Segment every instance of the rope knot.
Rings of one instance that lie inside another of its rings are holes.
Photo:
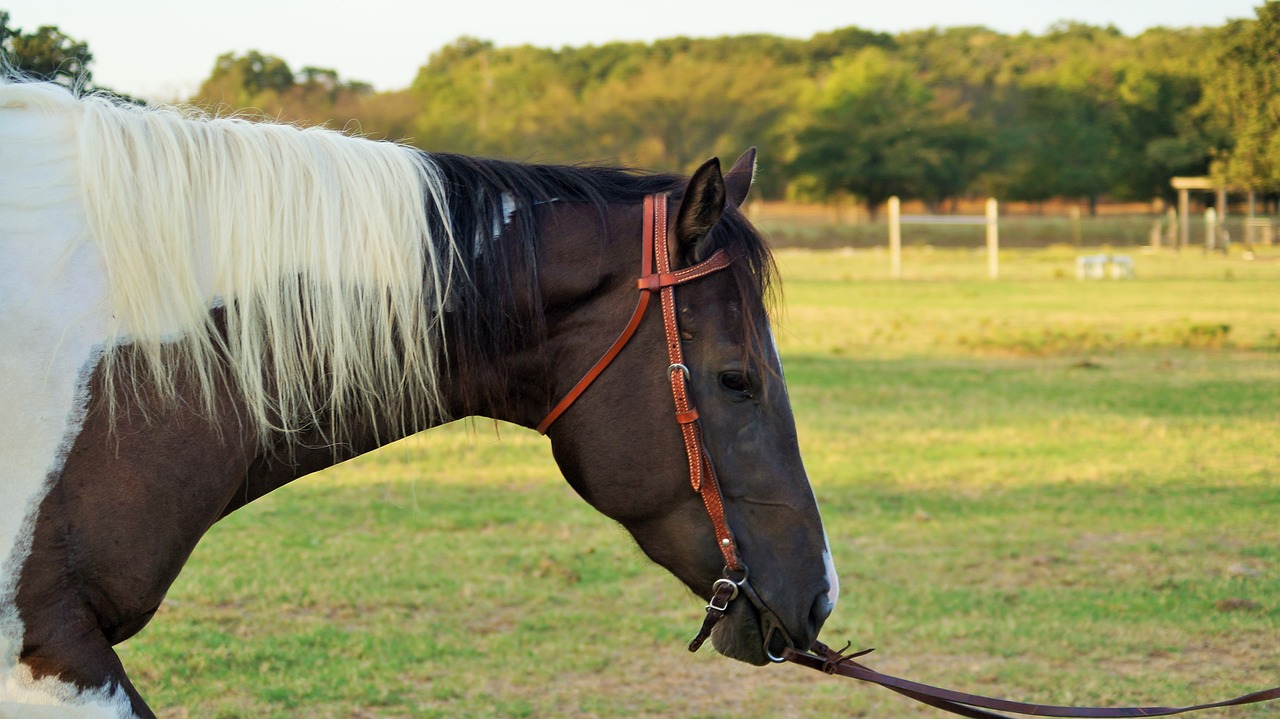
[[[845,647],[838,651],[824,645],[820,647],[824,662],[821,668],[824,673],[834,675],[840,666],[875,651],[874,647],[846,654],[851,647],[851,642],[846,642]]]

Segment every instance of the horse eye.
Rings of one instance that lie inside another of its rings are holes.
[[[733,371],[722,373],[719,377],[719,381],[724,388],[734,393],[748,397],[752,396],[750,382],[744,373]]]

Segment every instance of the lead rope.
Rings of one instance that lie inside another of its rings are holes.
[[[834,675],[839,675],[878,685],[925,704],[956,714],[977,719],[1009,719],[994,711],[1035,716],[1062,717],[1077,719],[1123,719],[1133,717],[1165,716],[1210,709],[1244,705],[1280,699],[1280,686],[1222,701],[1183,707],[1080,707],[1031,704],[944,689],[883,674],[852,660],[873,651],[869,649],[850,654],[835,651],[820,642],[815,642],[811,651],[801,651],[789,648],[782,652],[786,661]]]

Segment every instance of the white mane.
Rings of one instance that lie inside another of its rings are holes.
[[[444,417],[439,380],[444,351],[440,320],[454,275],[454,237],[432,237],[428,220],[431,212],[449,225],[444,186],[435,167],[422,153],[402,146],[351,137],[333,131],[204,116],[189,110],[139,108],[92,96],[79,98],[55,85],[0,83],[0,106],[72,117],[78,137],[80,191],[91,234],[104,260],[114,327],[105,357],[108,381],[135,371],[135,392],[148,384],[171,398],[183,372],[192,372],[211,411],[219,377],[230,377],[247,405],[249,420],[260,436],[312,426],[332,427],[335,420],[356,413],[416,422]],[[218,306],[225,312],[225,342],[209,311]]]

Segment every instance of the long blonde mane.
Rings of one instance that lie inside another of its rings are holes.
[[[140,108],[99,97],[76,97],[55,85],[0,83],[0,106],[72,115],[78,138],[82,200],[91,234],[103,257],[114,323],[105,356],[108,382],[126,376],[171,398],[183,377],[196,377],[207,409],[213,409],[220,378],[228,378],[243,400],[251,426],[261,438],[309,427],[333,428],[336,422],[359,412],[372,419],[392,417],[417,425],[444,417],[440,380],[445,351],[441,320],[457,268],[454,237],[432,237],[430,211],[450,226],[444,186],[434,164],[423,153],[395,144],[370,141],[327,130],[204,116],[189,110]],[[214,324],[218,307],[225,326]]]

